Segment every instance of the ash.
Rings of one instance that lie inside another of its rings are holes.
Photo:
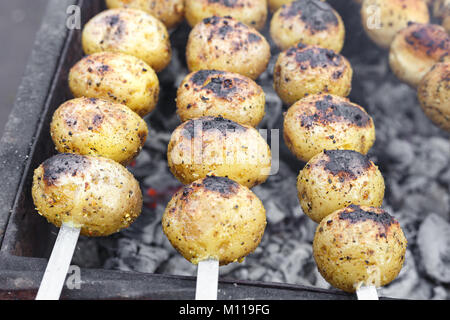
[[[384,206],[400,223],[409,242],[403,269],[395,281],[378,291],[384,297],[415,299],[450,299],[450,136],[436,127],[423,113],[418,103],[415,90],[398,81],[389,70],[387,52],[375,47],[362,32],[356,7],[336,0],[336,8],[346,21],[347,31],[346,46],[342,52],[350,61],[354,69],[353,90],[349,98],[364,107],[375,120],[377,140],[369,155],[382,171],[386,185]],[[182,25],[172,34],[173,58],[171,65],[159,75],[162,89],[158,108],[147,120],[150,128],[149,137],[142,152],[129,169],[141,183],[144,199],[144,208],[140,217],[130,228],[110,237],[102,239],[81,238],[73,262],[83,267],[100,267],[118,270],[196,276],[196,267],[184,259],[171,245],[162,231],[161,218],[167,203],[172,195],[181,185],[170,172],[167,165],[166,152],[171,133],[180,122],[175,113],[175,96],[177,87],[188,72],[185,63],[184,50],[189,29],[188,25]],[[303,214],[297,197],[296,178],[304,164],[294,158],[285,145],[280,131],[280,171],[263,184],[252,189],[263,202],[267,212],[267,227],[260,246],[241,263],[234,263],[219,269],[222,278],[297,284],[332,289],[318,272],[312,254],[312,242],[317,225]],[[266,116],[259,127],[268,129],[277,128],[282,130],[282,114],[286,109],[272,89],[272,71],[278,52],[273,46],[271,64],[258,81],[266,93]],[[270,38],[265,30],[266,39]]]

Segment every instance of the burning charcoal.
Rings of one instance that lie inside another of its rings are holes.
[[[388,156],[394,163],[398,168],[400,170],[402,170],[410,165],[414,159],[414,150],[411,144],[407,141],[398,139],[394,139],[387,145],[386,152]]]
[[[429,214],[421,225],[419,231],[417,241],[421,256],[421,261],[424,266],[426,273],[435,280],[445,283],[450,283],[450,266],[449,262],[450,258],[450,224],[441,217],[435,214]]]
[[[181,256],[177,254],[175,254],[169,259],[163,267],[162,266],[161,272],[165,274],[179,275],[188,276],[195,276],[197,271],[197,267],[196,266],[192,264]]]
[[[284,260],[280,262],[279,270],[283,273],[286,282],[291,283],[297,283],[305,285],[312,285],[315,279],[310,279],[310,277],[314,277],[314,275],[311,271],[316,268],[315,264],[312,260],[312,246],[308,243],[296,243],[294,249],[287,255],[286,255]]]

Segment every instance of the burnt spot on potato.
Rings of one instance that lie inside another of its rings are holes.
[[[290,19],[298,17],[307,25],[311,32],[318,31],[322,31],[328,29],[329,26],[337,26],[339,22],[337,17],[332,8],[329,4],[323,2],[318,0],[307,0],[305,1],[295,1],[285,6],[281,9],[280,16],[286,19]]]
[[[398,222],[388,213],[384,210],[379,208],[370,208],[370,210],[365,210],[360,206],[352,204],[343,210],[339,213],[339,219],[347,221],[352,224],[355,224],[367,221],[372,221],[378,225],[383,229],[378,234],[379,237],[387,237],[386,233],[393,224],[398,224]]]
[[[338,176],[341,181],[350,180],[354,180],[356,179],[372,166],[372,164],[368,157],[358,152],[351,150],[325,150],[324,153],[328,158],[328,160],[323,160],[319,161],[319,165],[323,166],[324,168],[334,176]]]
[[[192,75],[192,76],[190,80],[194,85],[198,86],[202,86],[210,77],[218,75],[222,75],[226,72],[222,71],[216,70],[201,70],[196,72]]]
[[[243,3],[238,1],[239,0],[208,0],[208,3],[213,4],[219,4],[229,8],[243,7],[244,5]]]
[[[239,188],[239,184],[236,182],[230,179],[225,177],[213,176],[208,176],[202,180],[202,184],[205,189],[215,192],[217,192],[224,196],[228,196],[231,195],[236,194]]]
[[[237,77],[226,75],[226,73],[222,71],[212,70],[202,70],[197,72],[192,76],[191,81],[196,92],[205,90],[209,94],[213,94],[215,97],[225,99],[237,92],[240,85],[245,85],[249,84],[243,79]]]
[[[79,171],[85,171],[88,166],[90,162],[86,157],[79,155],[75,154],[63,153],[54,156],[48,159],[42,164],[43,168],[43,180],[47,186],[52,186],[58,183],[61,177],[67,175],[76,176]]]
[[[434,25],[430,24],[426,24],[410,23],[408,29],[409,27],[409,32],[406,31],[405,40],[413,49],[413,50],[423,52],[429,56],[434,56],[436,55],[440,58],[449,55],[450,47],[450,38],[444,29],[439,26]]]
[[[311,68],[315,68],[319,67],[323,68],[332,67],[336,67],[340,65],[343,61],[342,56],[334,51],[328,49],[317,47],[309,47],[304,45],[300,43],[296,46],[291,48],[286,51],[286,56],[290,57],[294,57],[296,62],[301,65],[304,66],[308,64]]]
[[[326,95],[314,103],[316,112],[309,115],[302,113],[299,117],[300,122],[303,127],[310,128],[316,123],[327,125],[334,122],[342,122],[344,121],[359,127],[365,127],[371,124],[369,115],[363,110],[352,103],[340,101],[335,101],[331,95]]]
[[[243,132],[247,130],[245,127],[235,122],[224,118],[220,116],[216,117],[205,117],[191,120],[187,121],[183,127],[183,134],[186,138],[191,139],[201,135],[206,131],[215,130],[219,132],[224,136],[228,133],[239,132]]]

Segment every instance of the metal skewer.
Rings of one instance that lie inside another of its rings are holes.
[[[60,229],[54,246],[36,297],[35,300],[58,300],[60,296],[67,274],[80,233],[80,229],[67,224],[63,224]]]
[[[356,292],[359,301],[360,300],[379,300],[376,288],[375,286],[361,286]]]
[[[218,283],[219,267],[219,261],[210,259],[210,260],[201,261],[198,263],[197,278],[196,289],[196,293],[195,300],[217,300]]]

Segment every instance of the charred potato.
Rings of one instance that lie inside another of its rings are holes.
[[[350,92],[353,72],[350,64],[346,58],[339,54],[331,50],[314,46],[307,46],[299,43],[296,47],[293,47],[281,53],[276,62],[274,69],[274,88],[277,93],[284,103],[290,105],[310,94],[327,93],[346,97]]]
[[[213,16],[231,17],[247,25],[257,29],[262,29],[265,24],[267,16],[267,0],[235,0],[231,1],[227,0],[186,0],[185,4],[186,8],[186,18],[191,27],[193,27],[204,19]]]
[[[162,22],[163,22],[168,29],[171,29],[177,26],[184,18],[184,4],[185,0],[106,0],[106,4],[108,8],[129,8],[138,9],[146,12],[154,16]]]
[[[428,6],[424,0],[363,0],[361,10],[362,24],[368,36],[379,46],[386,49],[389,48],[397,32],[408,26],[408,22],[428,23],[430,19]]]
[[[375,127],[372,119],[363,108],[356,104],[352,103],[347,99],[342,97],[322,94],[323,95],[312,95],[300,100],[290,107],[285,116],[284,121],[284,139],[289,149],[301,160],[307,162],[314,156],[324,150],[337,149],[354,150],[364,154],[368,152],[375,140]]]
[[[450,132],[450,62],[445,63],[439,63],[432,67],[432,69],[425,75],[420,84],[418,90],[418,98],[425,114],[438,126],[444,130]]]
[[[116,104],[109,101],[92,98],[77,98],[66,102],[59,107],[54,114],[50,125],[51,135],[57,150],[62,153],[75,153],[83,155],[99,156],[111,159],[125,165],[129,164],[138,154],[143,146],[147,136],[148,130],[146,122],[138,115],[125,106],[120,104]]]
[[[245,125],[256,126],[263,119],[265,112],[265,94],[261,87],[252,80],[239,74],[224,71],[212,70],[202,70],[189,74],[183,81],[177,90],[177,113],[183,122],[187,120],[205,116],[220,116]]]
[[[276,45],[284,51],[300,42],[304,44],[314,45],[340,52],[344,45],[345,31],[344,24],[340,16],[328,3],[317,0],[299,0],[286,5],[276,11],[271,21],[270,28],[270,34]]]
[[[129,108],[141,116],[144,116],[152,111],[156,106],[159,94],[159,81],[157,76],[153,69],[143,61],[135,57],[121,53],[103,52],[99,52],[85,57],[72,67],[69,74],[69,86],[72,92],[75,97],[102,98],[113,102],[127,105]]]
[[[157,72],[163,70],[169,63],[171,59],[171,46],[168,32],[163,23],[154,17],[140,10],[130,9],[111,9],[102,12],[91,19],[85,26],[82,33],[82,44],[84,52],[89,55],[95,53],[104,51],[119,52],[134,56],[144,61],[149,65]]]
[[[377,166],[364,155],[352,150],[324,150],[323,152],[313,157],[300,172],[298,178],[297,183],[298,195],[303,212],[307,215],[314,221],[318,223],[326,216],[335,211],[346,207],[351,204],[373,206],[378,207],[382,205],[385,187],[383,178]]]
[[[224,177],[207,177],[198,180],[178,191],[169,202],[163,216],[162,221],[163,230],[171,243],[187,260],[194,264],[204,260],[213,259],[218,260],[220,265],[225,265],[237,261],[242,262],[245,257],[256,249],[262,238],[266,224],[265,210],[262,203],[254,193],[246,187]]]
[[[396,278],[402,268],[406,251],[407,241],[399,224],[389,213],[380,208],[352,205],[344,209],[339,210],[331,214],[321,221],[317,228],[313,242],[313,255],[320,273],[330,284],[339,289],[353,293],[362,286],[370,286],[381,287],[388,284]]]
[[[437,25],[427,24],[416,24],[414,23],[399,32],[395,37],[392,43],[389,56],[389,62],[392,70],[398,78],[413,87],[417,87],[423,77],[432,67],[436,63],[442,61],[450,61],[450,38],[442,26]]]
[[[172,134],[168,148],[168,165],[174,176],[184,184],[188,184],[200,178],[204,178],[208,175],[224,176],[250,188],[265,181],[268,177],[271,167],[271,153],[266,141],[255,128],[237,123],[221,117],[203,117],[183,122]]]
[[[435,17],[442,19],[442,25],[449,34],[450,32],[450,0],[435,0],[433,6],[433,13]]]
[[[187,64],[190,71],[196,71],[204,69],[212,69],[221,70],[238,73],[246,76],[252,79],[256,79],[266,69],[270,59],[270,47],[266,39],[256,30],[234,19],[214,16],[206,19],[196,25],[190,32],[186,52]]]
[[[124,167],[115,161],[106,158],[86,156],[71,154],[59,154],[47,160],[34,171],[32,194],[35,206],[39,214],[43,216],[50,222],[58,227],[65,223],[81,228],[81,234],[88,236],[107,236],[128,227],[140,214],[142,206],[142,194],[138,183],[131,173]]]
[[[275,12],[276,11],[284,5],[290,4],[291,3],[297,0],[268,0],[269,8],[271,12]],[[320,1],[324,1],[326,0],[322,0]]]

